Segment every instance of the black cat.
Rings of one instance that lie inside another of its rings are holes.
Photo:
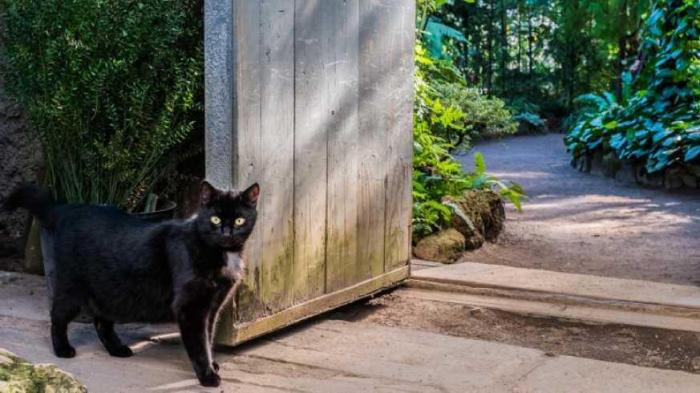
[[[200,383],[205,386],[219,386],[218,365],[213,361],[211,352],[213,332],[220,307],[234,291],[234,284],[240,281],[246,270],[241,254],[256,221],[256,205],[260,189],[256,183],[239,194],[218,190],[203,181],[200,197],[200,207],[196,215],[186,220],[172,220],[159,223],[150,223],[111,207],[87,205],[56,204],[46,191],[33,186],[23,186],[14,191],[4,204],[7,209],[25,208],[35,215],[52,238],[55,269],[53,297],[51,309],[51,336],[55,354],[60,357],[74,357],[76,352],[67,339],[67,325],[83,308],[93,315],[96,331],[105,348],[112,356],[127,357],[132,355],[130,348],[122,343],[114,330],[114,323],[177,321],[183,342]]]

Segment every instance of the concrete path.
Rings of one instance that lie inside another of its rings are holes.
[[[613,278],[530,269],[501,266],[469,262],[424,269],[412,272],[412,278],[424,280],[483,288],[493,288],[513,290],[530,291],[549,294],[555,294],[595,299],[603,301],[634,303],[687,308],[700,311],[700,287],[660,283],[647,281]]]
[[[120,333],[137,352],[131,359],[110,358],[99,346],[91,325],[74,323],[69,334],[79,354],[75,359],[56,359],[49,350],[47,311],[42,278],[12,273],[0,273],[0,345],[32,361],[55,363],[84,382],[92,392],[197,392],[214,391],[237,392],[560,392],[696,392],[700,382],[700,376],[682,372],[653,369],[565,356],[550,356],[538,350],[358,322],[347,322],[321,318],[238,348],[217,351],[216,357],[221,365],[224,383],[221,389],[203,389],[197,385],[181,345],[175,340],[151,341],[149,337],[174,330],[172,326],[153,327],[134,325],[120,326]]]
[[[565,151],[561,133],[548,135],[512,137],[476,145],[474,150],[484,154],[489,172],[503,179],[516,181],[524,186],[530,197],[524,204],[524,211],[519,214],[509,207],[505,233],[496,245],[488,245],[466,257],[469,261],[566,272],[692,285],[700,285],[700,191],[688,192],[670,192],[663,190],[645,189],[638,186],[621,184],[612,179],[578,172],[569,166],[569,157]],[[472,168],[472,153],[458,156],[465,168]]]

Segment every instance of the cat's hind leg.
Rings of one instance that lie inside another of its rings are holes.
[[[69,343],[67,335],[67,328],[69,323],[77,316],[80,311],[80,302],[75,298],[67,296],[58,296],[53,299],[51,311],[51,336],[54,352],[56,356],[64,358],[70,358],[74,357],[76,353],[74,348]]]
[[[103,345],[110,355],[116,357],[129,357],[133,355],[132,350],[121,342],[114,329],[114,322],[95,315],[94,324],[98,336]]]

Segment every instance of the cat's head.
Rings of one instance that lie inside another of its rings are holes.
[[[260,189],[257,183],[240,192],[234,192],[218,190],[205,180],[201,185],[200,198],[200,208],[197,213],[196,226],[199,236],[210,245],[231,251],[240,251],[253,230],[257,215],[256,207]]]

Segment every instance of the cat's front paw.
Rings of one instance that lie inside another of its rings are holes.
[[[108,349],[109,354],[114,357],[119,357],[124,358],[133,356],[133,351],[127,346],[126,345],[122,345],[114,348]]]
[[[71,358],[75,357],[76,353],[75,349],[71,346],[64,346],[66,347],[54,348],[55,355],[58,357],[63,358]]]
[[[199,377],[200,384],[205,387],[217,387],[221,384],[221,379],[219,375],[213,370],[208,370],[210,371]]]

